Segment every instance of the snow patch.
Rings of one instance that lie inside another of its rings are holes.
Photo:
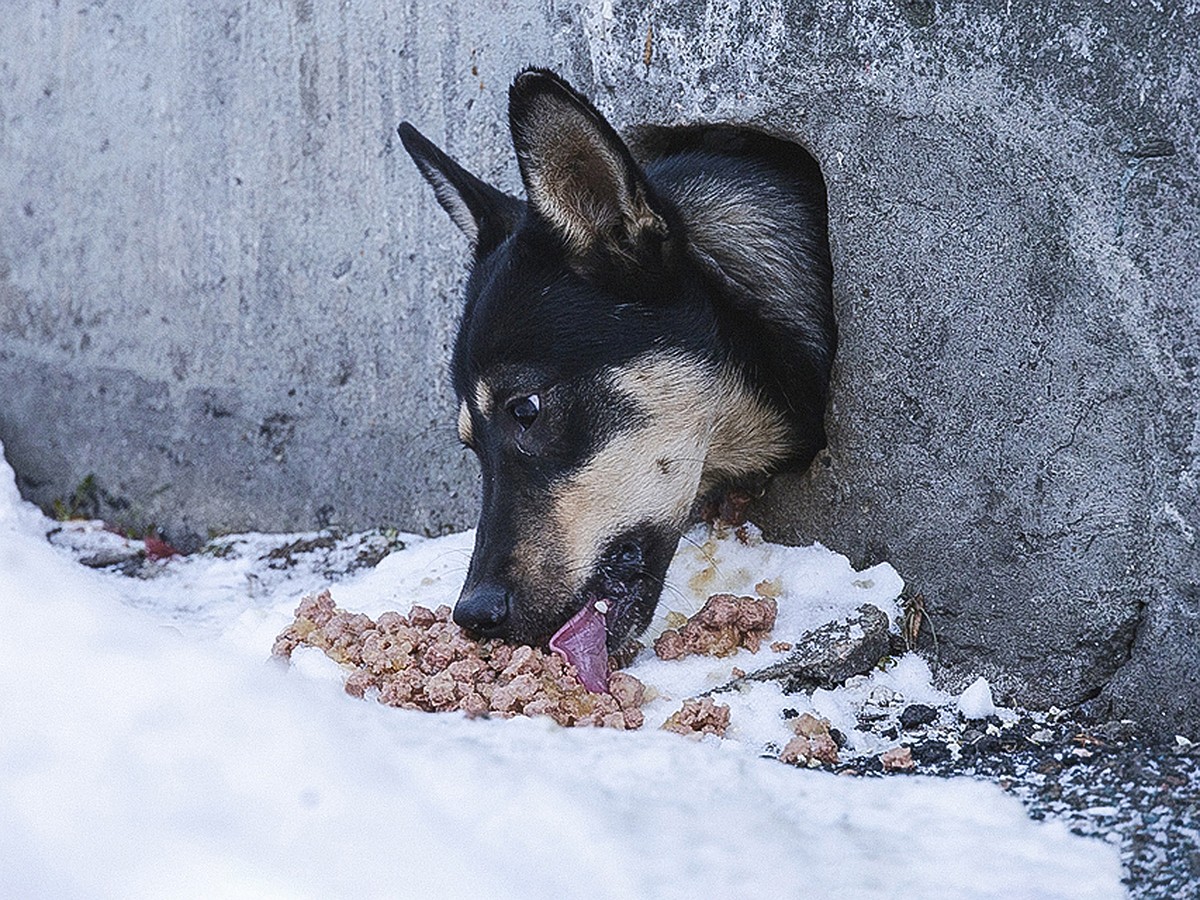
[[[986,783],[913,777],[856,780],[757,759],[765,746],[789,735],[780,708],[813,708],[854,739],[854,708],[870,699],[944,702],[922,661],[910,656],[836,691],[785,697],[773,683],[722,696],[734,708],[729,740],[690,741],[649,726],[635,733],[559,728],[545,719],[490,721],[404,711],[352,699],[341,690],[341,670],[321,654],[299,652],[291,669],[267,658],[274,636],[289,620],[300,595],[329,581],[302,565],[274,571],[263,558],[280,537],[240,535],[229,554],[164,561],[144,580],[86,568],[44,538],[56,525],[19,499],[10,469],[0,462],[0,847],[0,882],[10,896],[341,896],[401,893],[417,896],[787,896],[801,891],[820,896],[1123,897],[1116,848],[1072,836],[1062,824],[1030,822],[1017,800]],[[887,565],[856,573],[845,559],[820,547],[791,548],[699,532],[690,534],[674,564],[662,609],[691,613],[712,592],[751,593],[763,579],[779,579],[779,638],[801,634],[870,601],[895,616],[900,577]],[[453,601],[466,570],[472,535],[430,540],[406,536],[407,548],[333,586],[338,605],[370,613]],[[660,692],[653,709],[658,722],[701,686],[727,680],[731,669],[771,655],[662,662],[646,650],[632,671]]]
[[[981,720],[996,714],[997,710],[993,700],[990,684],[985,678],[980,677],[964,690],[960,696],[957,704],[959,712],[968,720]]]

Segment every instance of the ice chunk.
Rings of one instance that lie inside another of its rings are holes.
[[[974,720],[984,719],[996,713],[996,708],[993,699],[990,685],[985,678],[980,677],[963,691],[958,701],[959,712],[967,719]]]

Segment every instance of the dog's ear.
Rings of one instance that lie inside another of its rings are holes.
[[[552,71],[530,68],[519,74],[510,89],[510,125],[521,174],[532,209],[562,238],[569,252],[583,260],[598,251],[625,258],[639,258],[658,250],[668,235],[667,220],[656,207],[647,179],[621,138],[592,104]]]
[[[404,122],[398,128],[398,133],[405,148],[433,189],[438,201],[461,231],[470,239],[477,255],[481,256],[493,249],[515,230],[525,209],[522,201],[500,191],[468,172],[408,123]]]

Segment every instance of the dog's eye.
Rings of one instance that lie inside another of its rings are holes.
[[[508,408],[510,413],[523,430],[532,426],[540,411],[540,400],[537,394],[516,398],[509,403]]]

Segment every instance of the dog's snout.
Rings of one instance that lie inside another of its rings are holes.
[[[484,582],[477,585],[459,599],[453,611],[453,619],[460,627],[487,637],[496,636],[509,617],[510,609],[510,592],[501,585],[493,582]]]

